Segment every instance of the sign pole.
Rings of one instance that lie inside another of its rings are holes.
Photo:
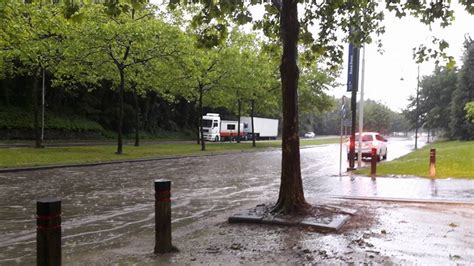
[[[359,133],[358,148],[359,146],[358,153],[358,157],[357,155],[358,161],[358,168],[362,167],[361,166],[362,156],[362,148],[361,150],[362,144],[362,134],[363,130],[364,110],[364,89],[365,69],[365,45],[361,48],[363,49],[362,62],[361,84],[360,98],[359,107]]]
[[[342,152],[344,128],[344,122],[346,110],[345,107],[345,96],[342,97],[341,115],[340,134],[340,148],[339,173],[340,178],[342,175]]]
[[[359,48],[350,43],[349,48],[349,59],[348,82],[348,86],[347,88],[348,92],[351,92],[351,109],[352,113],[351,118],[352,118],[351,125],[351,132],[349,150],[349,164],[348,171],[355,170],[355,139],[356,117],[356,111],[358,83],[359,63]]]

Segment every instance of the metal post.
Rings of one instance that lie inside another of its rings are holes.
[[[377,150],[376,148],[372,148],[371,153],[371,176],[374,177],[376,176],[376,172],[377,158]]]
[[[37,213],[37,265],[45,266],[48,265],[61,265],[61,201],[56,199],[42,199],[37,201],[36,205]]]
[[[170,195],[171,181],[169,180],[162,179],[158,180],[155,180],[154,184],[155,192],[155,245],[154,254],[160,254],[170,252],[173,250],[171,238],[171,212]]]
[[[254,128],[254,109],[255,105],[254,103],[254,99],[252,99],[251,102],[251,118],[252,134],[252,147],[256,147],[256,140]]]
[[[44,141],[44,137],[45,119],[45,70],[46,69],[42,68],[42,118],[41,135],[41,141]]]
[[[417,149],[418,132],[419,122],[419,79],[420,69],[418,64],[418,71],[417,82],[416,99],[416,120],[415,137],[415,149]]]
[[[429,166],[430,177],[435,177],[436,175],[436,149],[430,149],[430,168]]]
[[[343,143],[344,125],[343,127],[345,116],[345,96],[342,97],[341,115],[340,134],[340,149],[339,172],[339,176],[342,176],[342,149]]]
[[[363,46],[362,64],[361,77],[361,88],[360,93],[359,114],[359,133],[358,148],[359,146],[358,153],[358,168],[360,168],[362,163],[362,134],[363,130],[364,110],[364,88],[365,68],[365,46]]]

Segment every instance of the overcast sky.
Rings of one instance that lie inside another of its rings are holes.
[[[459,6],[454,6],[455,14],[456,19],[451,27],[443,29],[439,27],[432,27],[431,32],[429,27],[420,23],[414,18],[407,18],[399,19],[390,14],[386,14],[386,18],[384,23],[386,27],[386,32],[382,37],[383,49],[386,51],[382,54],[378,53],[375,44],[366,46],[365,69],[365,82],[364,99],[369,98],[380,102],[388,106],[395,111],[399,111],[408,105],[407,98],[411,95],[415,95],[417,82],[417,66],[412,56],[412,49],[422,44],[430,44],[433,35],[439,38],[443,38],[449,42],[450,46],[448,50],[448,54],[454,57],[458,66],[462,65],[463,44],[465,34],[469,33],[472,38],[474,38],[474,16],[470,15]],[[434,60],[420,64],[420,76],[431,74],[435,66]],[[332,89],[329,93],[339,97],[343,95],[350,97],[350,93],[346,93],[346,86]],[[347,84],[347,47],[346,50],[344,69],[339,79],[339,83]],[[399,80],[403,77],[403,81]]]
[[[453,7],[456,19],[451,26],[443,29],[434,25],[430,27],[419,22],[415,18],[409,17],[398,19],[393,14],[386,12],[384,23],[387,32],[382,36],[384,54],[378,53],[375,44],[366,46],[364,98],[375,100],[384,104],[395,111],[399,111],[407,106],[409,96],[416,94],[417,76],[417,66],[412,57],[413,53],[412,49],[422,44],[429,45],[433,35],[449,42],[450,46],[447,50],[448,54],[454,57],[458,66],[462,65],[463,44],[466,33],[474,39],[474,16],[469,14],[454,0]],[[420,64],[420,76],[431,74],[435,66],[434,60]],[[337,97],[344,95],[350,97],[350,93],[346,92],[346,85],[330,89],[328,93]],[[347,48],[346,46],[344,68],[338,80],[342,85],[347,83]],[[265,10],[261,7],[252,7],[252,12],[255,18],[260,18]],[[158,0],[150,0],[157,5],[168,1]]]

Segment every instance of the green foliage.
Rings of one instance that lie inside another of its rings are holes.
[[[449,3],[444,1],[433,2],[427,1],[358,1],[298,1],[301,5],[299,19],[300,31],[299,38],[300,50],[305,57],[317,60],[321,57],[329,58],[328,64],[336,68],[342,63],[343,48],[342,43],[349,41],[358,45],[365,43],[371,43],[374,39],[380,44],[379,36],[386,32],[383,24],[384,14],[387,10],[393,13],[399,18],[414,16],[422,23],[428,25],[438,23],[443,27],[449,26],[454,19],[455,15]],[[251,23],[254,29],[260,30],[271,42],[280,44],[280,17],[283,1],[210,1],[206,0],[194,1],[177,0],[169,2],[173,10],[183,8],[193,15],[192,26],[196,28],[213,29],[218,25],[222,32],[227,27]],[[414,56],[420,62],[431,59],[437,60],[444,59],[450,67],[454,66],[454,59],[445,52],[449,45],[445,40],[433,37],[432,44],[421,46],[414,50]],[[201,30],[200,39],[213,40],[214,45],[220,40],[222,35],[215,31],[212,38],[206,33],[209,31]],[[251,16],[249,10],[254,6],[263,7],[264,13],[262,17],[257,20]],[[473,9],[469,1],[459,0],[469,13]],[[342,31],[343,35],[335,32]]]
[[[340,124],[341,120],[340,111],[341,102],[340,99],[330,98],[331,102],[333,102],[332,108],[324,112],[305,112],[301,114],[299,119],[300,125],[300,136],[307,132],[311,131],[316,133],[316,135],[336,135],[340,134]]]
[[[54,114],[55,113],[46,112],[45,117],[45,129],[69,131],[79,132],[84,131],[103,131],[103,128],[96,122],[76,116],[62,116]],[[17,108],[0,108],[0,128],[5,129],[34,129],[33,122],[33,117],[31,113]]]
[[[11,108],[9,109],[4,108],[0,109],[0,128],[7,129],[13,129],[17,128],[24,129],[33,129],[33,119],[32,115],[25,111],[21,109]]]
[[[409,97],[410,102],[404,113],[413,129],[418,121],[420,127],[436,130],[440,130],[452,139],[456,139],[469,140],[474,138],[474,125],[468,121],[465,105],[474,99],[474,46],[471,39],[467,36],[465,44],[464,64],[460,69],[444,67],[436,67],[432,75],[424,77],[420,83],[420,88],[418,102],[416,97]]]
[[[223,105],[234,113],[238,114],[238,102],[241,101],[241,115],[250,115],[251,111],[251,101],[255,100],[255,112],[263,116],[273,116],[278,115],[280,90],[274,89],[279,87],[278,77],[275,73],[275,64],[271,57],[266,53],[259,50],[259,46],[264,45],[253,35],[248,35],[236,30],[231,32],[230,38],[227,42],[228,47],[232,56],[227,67],[229,68],[227,77],[212,95],[213,96],[220,92]]]
[[[333,106],[335,102],[325,93],[330,88],[335,86],[335,80],[338,72],[331,72],[320,67],[319,64],[312,64],[308,67],[303,67],[300,74],[299,84],[298,101],[299,109],[301,114],[312,113],[321,113],[330,110]]]
[[[466,112],[466,119],[472,123],[474,123],[474,101],[470,101],[472,102],[468,102],[465,106],[464,109]]]
[[[370,131],[379,132],[382,134],[386,134],[390,133],[391,126],[392,122],[392,119],[394,112],[390,110],[387,106],[370,100],[366,100],[364,104],[364,131]]]
[[[463,65],[458,74],[458,84],[457,88],[453,93],[451,105],[450,127],[451,131],[451,138],[455,139],[468,140],[474,139],[474,124],[469,122],[466,117],[466,111],[464,108],[467,103],[474,100],[474,41],[468,37],[465,42],[465,52],[463,60]]]
[[[410,126],[409,122],[406,118],[406,116],[402,113],[397,113],[393,112],[392,114],[391,121],[390,132],[399,132],[406,133],[410,130]]]
[[[200,45],[195,40],[197,34],[186,34],[177,27],[166,23],[155,7],[143,1],[125,1],[97,4],[93,1],[68,1],[57,4],[35,2],[29,5],[6,0],[1,7],[0,18],[4,26],[0,31],[0,66],[3,79],[7,73],[12,80],[1,85],[5,87],[6,104],[13,98],[31,97],[30,86],[17,85],[15,81],[30,82],[30,76],[40,74],[39,68],[46,68],[46,85],[54,85],[53,90],[46,89],[46,102],[52,112],[46,115],[46,127],[56,124],[61,128],[74,128],[63,124],[59,121],[53,121],[56,113],[72,109],[93,118],[109,130],[117,128],[118,119],[117,97],[112,93],[104,93],[104,88],[129,90],[138,96],[139,110],[142,127],[152,134],[157,134],[162,130],[182,131],[182,127],[189,128],[190,115],[184,119],[176,118],[173,110],[165,111],[163,105],[171,108],[185,97],[191,106],[197,97],[196,82],[201,82],[212,94],[203,98],[206,106],[229,106],[232,101],[227,89],[229,84],[237,84],[255,92],[261,100],[256,106],[264,113],[275,113],[279,109],[273,94],[265,95],[269,81],[265,76],[265,68],[261,67],[259,61],[269,62],[268,58],[260,57],[259,48],[254,46],[254,38],[241,33],[227,34],[217,49]],[[124,103],[125,133],[131,132],[130,127],[136,123],[131,122],[134,112],[131,101],[126,98]],[[19,118],[28,117],[26,125],[8,123],[15,127],[31,127],[29,120],[31,104],[22,101],[17,105],[26,108],[17,111]],[[259,79],[250,79],[244,73],[252,75]],[[122,87],[120,76],[122,71],[124,78]],[[241,64],[241,68],[234,67],[236,63]],[[170,106],[160,100],[170,101]],[[87,96],[82,92],[87,87]],[[257,87],[255,80],[261,81]],[[165,116],[156,118],[157,114]]]
[[[452,95],[457,86],[457,74],[455,69],[440,68],[436,68],[432,76],[424,77],[420,85],[422,89],[420,91],[420,108],[419,106],[420,119],[424,125],[424,127],[431,129],[439,129],[449,132],[449,122],[450,104],[452,100]]]
[[[406,132],[410,129],[408,123],[403,115],[390,110],[387,106],[369,99],[366,99],[364,106],[364,131],[373,131],[380,132],[383,134],[387,134],[395,132]],[[332,107],[329,111],[322,113],[309,113],[301,115],[300,124],[300,135],[305,132],[312,131],[316,133],[316,135],[340,135],[341,111],[342,100],[331,98],[331,101],[334,103]],[[350,119],[349,104],[346,103],[346,115],[345,119]],[[358,126],[358,114],[356,117],[356,123]],[[360,107],[360,104],[356,105]]]
[[[62,48],[61,44],[66,28],[66,21],[62,13],[63,5],[35,1],[30,4],[26,4],[16,1],[6,1],[0,8],[1,17],[0,18],[0,23],[2,27],[0,31],[0,49],[3,53],[3,59],[5,63],[12,64],[19,62],[12,71],[13,75],[24,72],[34,75],[39,75],[39,69],[53,70],[59,59]]]

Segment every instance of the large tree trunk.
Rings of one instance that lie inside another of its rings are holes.
[[[237,134],[238,132],[237,139],[237,143],[240,143],[241,139],[241,129],[240,125],[241,119],[241,101],[239,98],[238,103],[238,129]]]
[[[281,11],[280,23],[281,37],[283,45],[283,54],[280,69],[282,84],[283,110],[282,158],[281,183],[279,197],[277,202],[273,209],[274,212],[283,213],[296,213],[305,211],[309,206],[305,199],[304,194],[301,175],[298,127],[297,88],[299,74],[299,70],[297,64],[297,44],[299,32],[299,25],[297,11],[297,1],[293,0],[283,0],[283,5]]]
[[[199,129],[201,145],[201,150],[204,151],[205,151],[205,143],[203,135],[203,122],[202,118],[203,114],[203,89],[201,85],[199,88],[199,113],[198,111],[199,119]]]
[[[124,90],[125,74],[123,69],[119,69],[120,75],[119,96],[119,108],[118,121],[118,130],[117,149],[116,154],[122,154],[123,152],[122,132],[123,128],[123,104]]]
[[[139,145],[139,135],[140,121],[139,116],[140,112],[139,108],[137,92],[136,87],[136,85],[132,85],[134,101],[135,113],[135,142],[134,146],[138,147]]]
[[[38,83],[40,78],[39,77],[39,69],[34,75],[32,79],[33,84],[33,106],[34,124],[35,144],[35,148],[42,148],[41,134],[40,130],[39,121],[39,107],[38,100],[39,94]]]
[[[252,134],[252,147],[256,147],[256,138],[254,128],[254,99],[252,99],[251,102],[251,118]]]

